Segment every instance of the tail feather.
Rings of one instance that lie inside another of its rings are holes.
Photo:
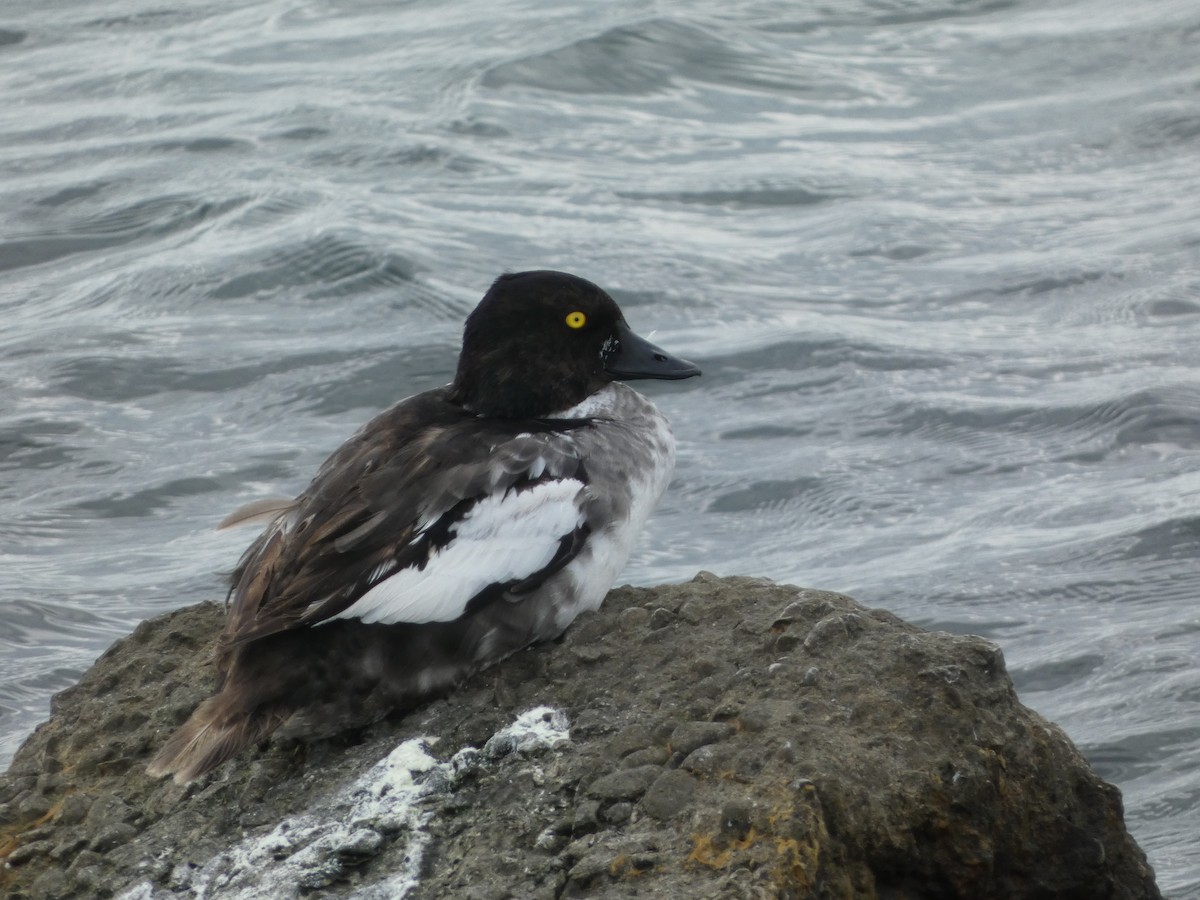
[[[257,709],[248,712],[229,710],[225,696],[219,695],[202,702],[189,719],[168,741],[147,767],[148,775],[158,778],[172,773],[177,784],[186,784],[202,776],[251,745],[263,740],[280,727],[288,717],[280,711]]]

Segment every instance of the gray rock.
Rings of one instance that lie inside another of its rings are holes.
[[[96,852],[103,854],[132,840],[137,834],[137,829],[130,825],[122,823],[117,823],[110,825],[103,826],[90,841],[90,848]]]
[[[56,869],[49,869],[38,876],[31,888],[31,892],[38,896],[49,898],[64,898],[71,896],[71,890],[67,876],[63,871]]]
[[[618,628],[627,633],[633,633],[645,630],[648,626],[651,616],[650,612],[642,607],[631,607],[622,611],[618,617]]]
[[[43,819],[52,810],[53,804],[48,797],[40,794],[25,794],[16,806],[17,820],[27,822]]]
[[[670,610],[660,607],[654,610],[649,619],[649,626],[652,630],[656,630],[670,626],[676,619],[676,617]]]
[[[573,819],[573,829],[576,833],[587,834],[593,832],[599,824],[599,816],[600,802],[593,800],[583,800],[575,807]]]
[[[648,725],[641,723],[637,723],[620,729],[608,742],[607,752],[614,757],[624,757],[634,752],[647,748],[655,741],[654,730]]]
[[[600,814],[603,821],[610,825],[620,825],[625,823],[631,818],[633,811],[633,805],[627,802],[621,801],[610,805]]]
[[[679,767],[696,775],[711,778],[718,778],[730,774],[735,767],[736,749],[731,746],[722,746],[706,745],[698,748],[680,762]]]
[[[621,759],[620,764],[622,768],[632,768],[649,765],[661,766],[666,763],[670,755],[664,747],[658,746],[635,751]]]
[[[560,642],[529,650],[474,678],[450,696],[360,732],[300,745],[279,740],[257,748],[186,789],[144,776],[144,765],[169,734],[212,689],[211,649],[224,615],[215,603],[188,608],[140,625],[53,702],[51,719],[24,743],[0,788],[0,895],[29,899],[128,895],[146,900],[218,895],[234,845],[276,834],[279,854],[254,857],[266,897],[294,897],[298,886],[328,896],[395,896],[397,879],[420,876],[409,897],[766,898],[873,898],[1157,900],[1160,896],[1143,854],[1124,829],[1119,791],[1099,779],[1061,731],[1019,703],[997,647],[978,638],[926,632],[839,595],[704,573],[688,584],[615,590],[599,612],[582,616]],[[305,844],[302,833],[329,818],[330,802],[403,742],[422,735],[441,768],[386,782],[386,790],[413,791],[419,803],[377,821],[354,812],[336,840]],[[532,752],[479,753],[519,715],[541,705],[570,715],[570,741]],[[296,879],[271,878],[276,866],[305,864]]]
[[[65,776],[56,771],[44,773],[37,778],[36,789],[39,794],[50,795],[57,793],[67,782]]]
[[[90,850],[81,850],[68,865],[69,870],[73,873],[77,873],[85,869],[95,868],[98,872],[103,861],[103,856]]]
[[[34,840],[22,844],[11,851],[6,858],[7,865],[17,867],[22,866],[40,856],[48,856],[54,848],[53,842],[49,840]]]
[[[91,802],[86,818],[88,825],[95,829],[102,828],[110,824],[128,822],[135,818],[138,812],[118,797],[111,794],[104,794],[97,797]]]
[[[601,800],[627,800],[639,798],[662,771],[661,765],[643,765],[610,773],[596,780],[588,789],[589,794]]]
[[[650,815],[659,820],[667,821],[688,810],[696,793],[697,785],[696,779],[684,770],[671,770],[660,775],[648,789],[641,802],[643,809]]]
[[[75,833],[69,833],[56,845],[51,853],[53,859],[68,863],[73,860],[80,851],[87,847],[89,841],[86,835]]]
[[[686,756],[699,747],[718,742],[733,733],[734,729],[729,723],[715,722],[687,722],[680,725],[673,730],[670,740],[671,749]]]
[[[90,809],[91,799],[77,794],[73,794],[66,797],[63,801],[57,820],[60,825],[74,825],[83,822]]]
[[[343,840],[338,843],[334,849],[340,860],[347,865],[355,865],[379,853],[384,845],[384,837],[374,829],[364,827],[355,830]]]

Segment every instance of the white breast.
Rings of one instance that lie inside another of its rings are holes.
[[[557,634],[583,611],[597,609],[626,564],[638,536],[665,491],[673,474],[676,444],[668,421],[649,400],[624,384],[614,383],[559,416],[566,418],[588,416],[598,420],[597,426],[579,439],[595,498],[609,506],[611,514],[606,526],[594,532],[578,557],[546,586],[557,594],[553,620]]]

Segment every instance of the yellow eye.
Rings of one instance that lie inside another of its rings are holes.
[[[580,329],[586,324],[587,318],[583,312],[579,311],[573,311],[566,316],[565,321],[568,326],[573,329]]]

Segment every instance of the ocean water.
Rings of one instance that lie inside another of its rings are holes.
[[[255,497],[300,491],[323,458],[378,408],[451,377],[462,318],[500,270],[565,268],[611,289],[635,329],[704,367],[704,378],[644,388],[673,419],[680,445],[677,478],[622,579],[640,584],[689,578],[699,569],[756,575],[845,592],[931,628],[983,634],[1003,647],[1023,701],[1064,726],[1101,774],[1123,789],[1129,825],[1171,898],[1200,898],[1200,5],[1190,0],[846,0],[838,3],[429,0],[44,0],[0,9],[0,763],[48,712],[49,700],[140,619],[223,594],[222,578],[252,534],[212,531],[224,514]]]

